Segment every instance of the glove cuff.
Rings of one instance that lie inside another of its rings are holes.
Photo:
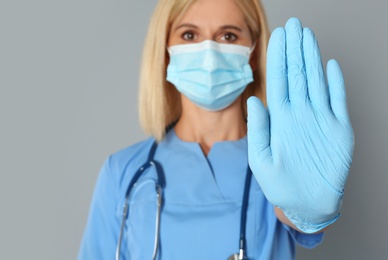
[[[335,222],[340,216],[341,215],[338,211],[334,214],[329,216],[310,218],[305,216],[301,216],[295,212],[290,211],[285,209],[282,209],[286,217],[300,230],[305,233],[312,234],[310,233],[315,233]]]

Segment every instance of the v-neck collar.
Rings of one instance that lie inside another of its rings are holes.
[[[245,178],[248,165],[247,157],[247,140],[246,136],[238,140],[216,142],[209,152],[208,156],[205,156],[198,142],[190,142],[181,140],[176,134],[173,128],[167,134],[164,140],[160,143],[157,154],[165,170],[167,182],[167,187],[166,192],[173,190],[174,197],[166,195],[175,201],[187,200],[207,203],[213,201],[241,201]]]
[[[247,137],[245,134],[245,136],[239,139],[235,140],[227,140],[219,141],[215,142],[211,148],[210,149],[208,154],[207,155],[203,154],[205,157],[209,159],[211,157],[214,150],[219,149],[216,147],[228,146],[233,145],[231,146],[238,145],[236,146],[243,145],[247,142]],[[166,138],[170,139],[171,142],[178,143],[192,148],[193,149],[198,149],[203,153],[202,149],[199,143],[198,142],[186,141],[181,139],[176,133],[174,128],[173,128],[167,133]]]

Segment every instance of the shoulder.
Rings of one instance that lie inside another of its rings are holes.
[[[106,167],[108,167],[110,172],[117,177],[121,179],[125,176],[123,176],[129,169],[139,168],[143,164],[144,164],[147,159],[149,151],[154,141],[154,138],[149,138],[129,146],[114,153],[109,156],[106,162]]]
[[[122,213],[122,206],[124,205],[125,193],[128,181],[147,158],[149,149],[154,141],[153,137],[144,140],[112,154],[107,158],[100,172],[95,188],[92,201],[87,225],[84,234],[79,254],[78,259],[112,259],[115,251],[116,244],[116,240],[106,238],[117,238],[119,233],[119,223]]]
[[[100,191],[104,190],[111,194],[115,193],[117,194],[121,194],[123,188],[125,188],[126,183],[135,173],[147,159],[148,153],[154,141],[153,137],[134,144],[127,147],[116,152],[111,154],[105,161],[100,171],[95,190]]]
[[[120,168],[124,167],[129,163],[133,162],[142,161],[139,163],[144,163],[144,159],[146,159],[148,155],[149,150],[153,144],[154,140],[153,138],[149,138],[147,139],[139,142],[129,146],[114,153],[109,156],[110,166],[113,168]]]

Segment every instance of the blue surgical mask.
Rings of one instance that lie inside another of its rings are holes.
[[[235,101],[241,94],[249,83],[253,81],[253,74],[249,62],[250,54],[253,48],[234,44],[223,44],[208,40],[199,43],[189,44],[175,45],[168,48],[170,56],[170,62],[167,68],[167,81],[171,82],[177,89],[181,93],[198,106],[206,110],[215,111],[221,110],[227,107]]]

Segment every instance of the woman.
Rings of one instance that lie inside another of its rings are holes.
[[[154,137],[113,154],[104,164],[97,183],[88,220],[78,259],[114,259],[144,259],[275,259],[293,259],[295,255],[295,243],[308,248],[314,247],[321,242],[324,229],[338,219],[344,187],[351,162],[353,147],[353,134],[347,113],[342,75],[337,63],[331,60],[328,65],[328,89],[325,84],[318,46],[310,29],[302,29],[300,22],[294,18],[289,20],[284,28],[275,29],[271,37],[267,53],[268,30],[263,8],[258,0],[160,0],[152,18],[144,52],[140,89],[140,115],[143,127]],[[264,108],[266,84],[268,111]],[[266,51],[267,55],[267,72],[265,77]],[[255,178],[250,178],[252,169]]]

